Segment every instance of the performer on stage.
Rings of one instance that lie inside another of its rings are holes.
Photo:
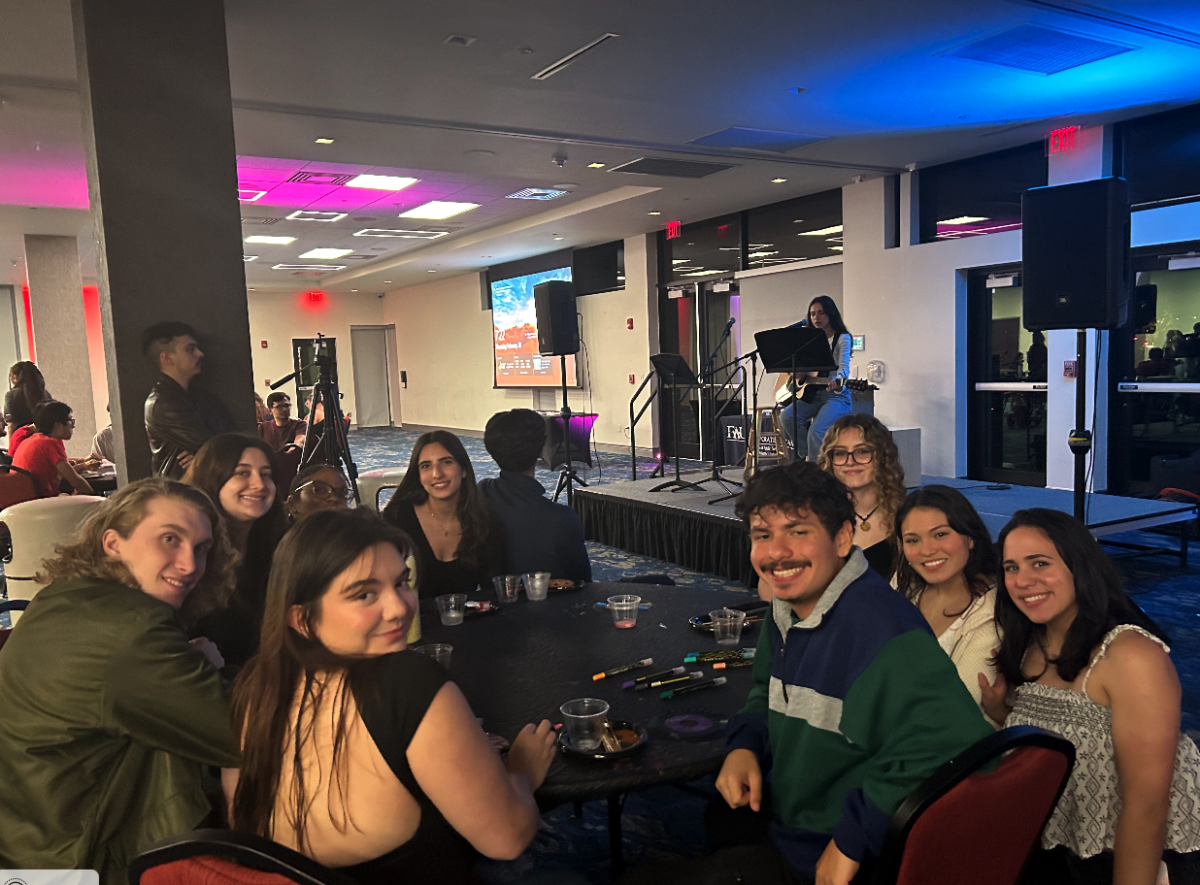
[[[798,458],[815,460],[827,430],[839,418],[850,413],[852,406],[851,396],[844,386],[849,377],[851,350],[851,339],[836,305],[830,297],[822,295],[811,300],[808,311],[808,324],[824,331],[830,343],[837,369],[827,377],[816,381],[818,373],[799,373],[792,379],[781,373],[776,384],[776,401],[786,403],[781,422]],[[794,426],[799,440],[792,439]]]

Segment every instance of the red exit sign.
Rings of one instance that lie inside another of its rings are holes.
[[[682,226],[680,221],[668,221],[666,228],[666,235],[667,239],[671,239],[680,238],[682,235]]]
[[[1075,137],[1080,128],[1079,126],[1070,126],[1057,129],[1051,131],[1048,138],[1048,153],[1057,153],[1072,150],[1075,146]]]

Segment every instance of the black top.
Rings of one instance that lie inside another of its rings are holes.
[[[15,387],[8,390],[5,395],[3,409],[5,422],[20,427],[33,423],[34,419],[33,410],[27,403],[22,388]],[[49,402],[52,398],[47,390],[43,402]]]
[[[376,690],[355,697],[364,725],[392,771],[417,802],[421,815],[417,831],[407,842],[381,857],[339,870],[366,885],[404,885],[408,883],[438,883],[444,885],[472,882],[472,867],[478,855],[466,839],[455,831],[419,786],[408,763],[406,752],[432,701],[449,677],[440,665],[415,653],[403,651],[383,657]]]
[[[545,497],[545,487],[534,478],[520,472],[501,470],[499,478],[482,480],[477,486],[489,509],[498,519],[505,535],[507,551],[507,572],[513,574],[548,572],[553,576],[589,582],[592,576],[581,523],[578,516],[570,507],[552,502]]]
[[[144,418],[151,449],[151,465],[154,475],[178,479],[185,473],[177,460],[179,454],[186,452],[194,455],[208,438],[224,432],[236,432],[238,428],[223,401],[216,395],[192,383],[187,390],[166,375],[161,375],[145,401]]]
[[[503,529],[493,516],[489,516],[490,529],[476,557],[476,564],[471,568],[461,557],[447,562],[437,559],[423,530],[412,503],[393,498],[386,507],[383,515],[411,537],[416,549],[418,591],[425,597],[455,593],[472,593],[478,585],[488,591],[491,587],[491,578],[495,575],[504,574],[505,558]]]
[[[895,560],[898,550],[897,542],[893,535],[864,549],[863,552],[869,566],[886,580],[890,581],[894,573],[895,565]]]

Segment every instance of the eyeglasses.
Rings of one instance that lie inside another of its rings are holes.
[[[861,446],[852,450],[844,449],[834,449],[830,451],[830,462],[836,466],[843,466],[851,462],[862,465],[872,463],[874,452],[871,447]]]
[[[325,482],[316,480],[310,480],[297,488],[296,492],[301,493],[306,489],[310,490],[312,494],[319,498],[328,499],[338,499],[349,501],[353,499],[352,489],[335,487]]]
[[[67,425],[71,427],[75,427],[76,425],[76,421],[77,420],[72,417],[67,420]]]

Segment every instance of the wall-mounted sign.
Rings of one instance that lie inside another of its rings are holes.
[[[1057,153],[1072,150],[1075,146],[1075,136],[1081,127],[1078,126],[1070,126],[1057,129],[1051,131],[1048,138],[1048,153]]]
[[[666,233],[667,239],[671,239],[680,238],[682,235],[682,225],[680,221],[668,221],[666,228]]]

